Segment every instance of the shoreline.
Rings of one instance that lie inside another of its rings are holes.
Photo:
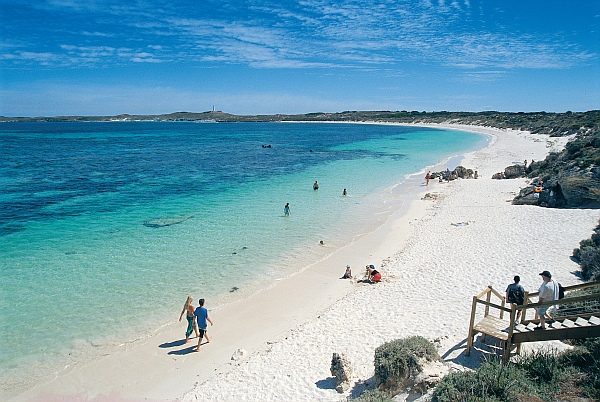
[[[413,335],[422,335],[439,345],[439,353],[443,360],[457,370],[476,367],[486,352],[479,343],[470,357],[463,356],[472,296],[491,284],[502,293],[515,274],[519,274],[526,289],[536,289],[540,282],[538,272],[548,268],[563,285],[578,283],[579,279],[571,273],[579,268],[569,257],[574,247],[591,234],[599,216],[598,210],[563,210],[526,206],[514,206],[510,202],[520,187],[527,184],[528,179],[492,180],[491,175],[524,158],[540,160],[550,151],[562,148],[567,139],[507,130],[462,126],[472,132],[477,129],[495,136],[487,147],[464,155],[463,166],[480,170],[479,180],[458,180],[448,183],[430,185],[429,190],[436,195],[435,199],[415,201],[413,206],[419,214],[404,217],[410,231],[401,245],[393,239],[403,227],[400,221],[388,220],[387,241],[393,251],[386,260],[383,283],[373,286],[358,286],[341,300],[321,311],[317,319],[305,322],[291,329],[286,336],[235,364],[236,368],[219,372],[178,399],[183,401],[206,400],[325,400],[338,401],[369,387],[373,373],[373,355],[376,347],[387,341]],[[346,354],[353,369],[350,390],[343,394],[337,394],[329,369],[333,352]],[[524,346],[524,350],[539,348],[564,348],[564,344],[554,341]],[[414,396],[403,395],[397,400],[414,400]]]
[[[334,248],[320,260],[304,265],[299,269],[265,286],[257,287],[243,298],[238,296],[216,306],[206,303],[213,319],[218,320],[220,315],[228,316],[227,325],[220,323],[210,333],[219,338],[222,347],[210,357],[220,361],[210,365],[215,368],[228,362],[233,353],[241,347],[250,352],[264,344],[264,339],[277,337],[300,321],[307,319],[324,307],[331,304],[352,290],[351,282],[338,280],[346,264],[351,263],[355,274],[363,272],[361,268],[368,263],[380,264],[385,255],[377,257],[368,248],[355,249],[356,243],[363,243],[365,238],[369,238],[382,224],[375,224],[363,232],[354,234],[350,241]],[[149,356],[157,359],[153,363],[158,367],[164,365],[159,371],[172,369],[179,370],[190,368],[185,361],[178,367],[170,367],[173,359],[164,355],[174,351],[173,358],[183,360],[195,358],[199,361],[206,358],[191,353],[188,358],[189,349],[175,341],[182,338],[183,324],[172,321],[160,326],[148,337],[122,342],[115,351],[87,362],[78,363],[60,370],[52,379],[39,384],[27,391],[4,396],[13,400],[27,400],[40,394],[79,395],[101,395],[105,392],[115,392],[122,397],[141,397],[151,387],[159,383],[158,379],[139,380],[146,384],[137,391],[129,395],[130,387],[126,384],[120,384],[121,379],[131,374],[124,373],[115,374],[110,368],[125,358],[135,365],[135,360],[146,361]],[[228,334],[238,334],[240,328],[234,324],[252,312],[239,313],[248,299],[264,306],[270,305],[272,300],[283,300],[288,304],[290,296],[295,297],[295,305],[301,305],[304,298],[310,299],[314,307],[302,312],[296,312],[290,317],[286,317],[278,311],[267,311],[265,315],[267,319],[278,316],[279,323],[269,325],[253,335],[248,343]],[[390,211],[382,210],[386,221],[390,219],[388,214],[403,214],[409,207],[406,203],[406,199],[417,200],[421,189],[415,183],[420,181],[421,171],[403,176],[400,182],[381,189],[380,194],[393,199],[392,204],[397,206]],[[407,187],[399,185],[413,181],[414,188],[409,189],[410,194],[402,196],[391,195],[398,189],[405,193]],[[158,391],[158,398],[173,398],[169,391]],[[102,383],[96,383],[98,371],[104,374]],[[451,155],[440,162],[444,165],[457,155]],[[214,341],[204,352],[208,354],[216,345]],[[194,383],[190,381],[187,388],[191,388]],[[171,345],[161,349],[160,345]],[[220,331],[227,333],[221,336]],[[193,339],[188,346],[194,344]]]
[[[216,326],[210,329],[212,343],[204,346],[200,353],[187,352],[193,341],[188,346],[176,344],[172,339],[180,339],[182,330],[179,325],[169,325],[151,337],[108,356],[88,363],[65,373],[48,383],[16,396],[14,400],[27,400],[41,396],[58,395],[70,395],[79,401],[110,395],[111,400],[150,398],[152,400],[173,400],[182,396],[187,401],[197,394],[204,396],[206,386],[230,374],[234,379],[239,366],[265,356],[279,344],[291,337],[300,329],[319,319],[323,313],[330,311],[361,291],[369,291],[385,284],[387,274],[392,283],[398,280],[398,274],[392,274],[397,255],[410,246],[416,231],[415,223],[427,220],[432,211],[430,206],[424,208],[420,195],[428,190],[450,193],[458,186],[455,182],[440,184],[435,183],[420,189],[405,210],[394,210],[386,221],[372,232],[357,237],[354,241],[335,250],[323,260],[314,263],[243,300],[236,300],[213,310],[211,314]],[[484,148],[461,155],[468,163],[461,163],[468,168],[479,169],[481,180],[463,181],[474,182],[486,180],[494,169],[499,171],[512,162],[498,161],[497,165],[504,164],[500,169],[490,166],[474,166],[472,162],[478,163],[477,156],[484,163],[498,141],[498,136],[509,131],[471,126],[417,124],[416,126],[469,131],[493,137]],[[373,286],[338,280],[346,263],[352,265],[355,275],[360,275],[362,265],[374,262],[384,272],[384,283]],[[544,142],[524,157],[538,159],[548,151]],[[530,143],[532,138],[541,139],[542,135],[514,132],[508,134],[522,137]],[[248,354],[231,364],[231,356],[239,349],[244,349]],[[314,399],[314,395],[292,394],[292,399]],[[335,391],[327,390],[327,398],[337,398]],[[216,389],[209,397],[218,400]],[[172,346],[165,348],[158,347],[167,344]]]

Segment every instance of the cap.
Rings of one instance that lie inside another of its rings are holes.
[[[552,277],[551,273],[548,271],[546,270],[542,272],[538,275],[544,276],[550,278]]]

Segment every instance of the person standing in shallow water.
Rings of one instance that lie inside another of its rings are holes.
[[[284,207],[284,214],[285,216],[289,216],[290,214],[290,208],[289,203],[286,203]]]
[[[343,191],[342,195],[345,196],[347,196],[347,191],[345,187],[343,190]]]
[[[193,300],[191,296],[188,296],[181,312],[179,319],[180,322],[184,313],[186,313],[186,317],[188,324],[187,329],[185,335],[186,335],[185,342],[189,342],[189,338],[192,332],[195,332],[196,336],[198,336],[198,330],[196,325],[194,321],[194,314],[195,310],[193,304],[192,305]]]
[[[316,179],[313,185],[313,190],[316,191],[319,189],[319,185],[317,180]]]
[[[205,299],[199,299],[199,306],[194,312],[194,316],[196,316],[199,330],[198,344],[195,350],[199,351],[203,337],[207,337],[206,338],[208,344],[210,340],[207,334],[207,322],[209,322],[212,327],[213,323],[212,320],[209,318],[207,309],[204,307]]]

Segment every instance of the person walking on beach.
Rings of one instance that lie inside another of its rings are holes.
[[[525,291],[520,282],[520,276],[516,275],[514,278],[514,283],[507,286],[506,293],[506,299],[509,303],[513,303],[519,306],[524,304]],[[517,313],[515,318],[515,322],[518,322],[521,312],[521,310],[517,310]]]
[[[431,171],[428,171],[426,175],[425,174],[426,186],[428,186],[429,181],[431,178]]]
[[[289,203],[286,203],[284,207],[284,214],[285,216],[289,216],[290,214],[290,208]]]
[[[558,286],[556,282],[551,279],[553,277],[549,271],[545,270],[539,274],[542,278],[543,281],[539,289],[539,293],[538,302],[542,303],[551,301],[558,300],[559,292]],[[538,309],[538,313],[540,320],[540,325],[534,329],[539,330],[546,330],[546,318],[552,318],[548,316],[547,313],[549,306],[539,306]]]
[[[207,320],[212,326],[214,322],[209,318],[207,309],[204,307],[205,299],[201,298],[203,299],[199,299],[199,307],[194,310],[194,316],[196,316],[199,330],[198,344],[195,350],[199,351],[203,337],[205,337],[209,344],[210,340],[207,334]]]
[[[316,179],[313,185],[313,190],[316,191],[319,189],[319,185],[317,180]]]
[[[186,313],[186,317],[188,324],[185,335],[186,335],[185,342],[189,342],[189,338],[192,332],[195,332],[197,338],[198,336],[198,329],[194,320],[194,314],[195,310],[193,304],[192,305],[193,300],[191,296],[188,296],[181,312],[179,319],[180,322],[184,313]]]

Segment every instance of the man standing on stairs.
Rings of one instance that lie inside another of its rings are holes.
[[[552,276],[549,271],[545,270],[539,274],[542,278],[543,281],[539,289],[539,297],[538,302],[550,302],[558,299],[558,292],[559,294],[558,284],[554,281],[551,280]],[[540,320],[540,325],[534,329],[538,330],[546,330],[546,317],[549,306],[539,306],[538,309],[538,313]]]

